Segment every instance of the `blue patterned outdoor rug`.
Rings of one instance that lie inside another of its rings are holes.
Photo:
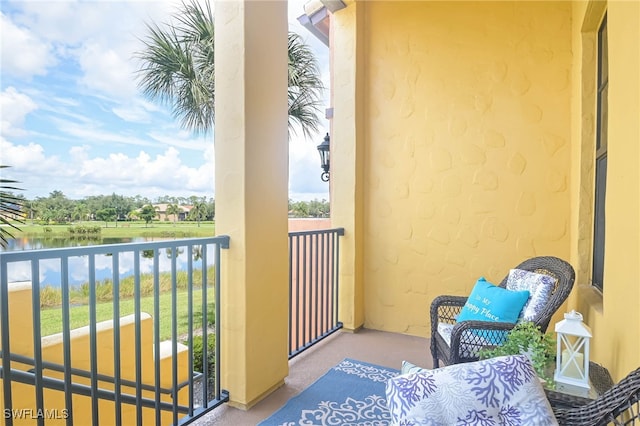
[[[309,426],[334,425],[347,426],[352,425],[385,426],[390,423],[390,415],[386,406],[385,389],[387,380],[397,375],[400,371],[350,359],[345,359],[326,373],[300,394],[292,398],[282,407],[268,418],[260,423],[259,426],[295,426],[302,425]]]

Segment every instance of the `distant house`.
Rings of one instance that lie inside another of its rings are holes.
[[[167,216],[166,211],[169,204],[165,203],[161,203],[159,204],[154,204],[153,207],[157,210],[157,215],[160,221],[174,221],[174,219],[177,221],[184,221],[187,217],[193,207],[194,206],[187,205],[183,206],[179,206],[181,211],[177,214],[177,217],[173,217],[176,216],[172,214]]]

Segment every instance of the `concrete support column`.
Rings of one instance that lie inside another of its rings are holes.
[[[216,233],[230,235],[230,249],[223,252],[221,294],[222,333],[221,339],[222,353],[221,363],[222,387],[230,392],[231,405],[247,409],[283,383],[288,371],[288,241],[287,237],[288,179],[287,84],[287,1],[215,1],[215,34],[216,114],[215,131]]]
[[[345,235],[341,242],[340,285],[340,305],[339,319],[343,322],[345,329],[355,330],[364,324],[364,258],[363,254],[364,222],[364,151],[365,140],[363,112],[364,105],[363,22],[365,3],[350,1],[345,8],[334,13],[332,23],[332,66],[333,86],[332,90],[334,113],[332,125],[331,180],[331,210],[332,227],[345,227]]]

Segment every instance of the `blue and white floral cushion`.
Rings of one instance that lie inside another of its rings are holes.
[[[400,375],[388,380],[386,388],[387,405],[390,411],[393,425],[427,425],[458,426],[477,425],[487,426],[510,425],[552,426],[558,424],[554,416],[541,384],[529,360],[523,355],[497,357],[470,363],[458,364],[436,369]]]
[[[514,291],[522,291],[526,290],[530,292],[530,296],[520,314],[518,321],[532,321],[542,310],[549,300],[556,284],[556,279],[551,276],[518,269],[511,269],[507,278],[506,289]]]

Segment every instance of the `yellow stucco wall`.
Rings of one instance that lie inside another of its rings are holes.
[[[364,157],[364,211],[363,226],[365,327],[428,336],[428,309],[430,301],[439,294],[468,294],[479,275],[498,282],[519,262],[536,254],[569,258],[570,71],[571,67],[570,4],[543,2],[366,2],[357,4],[366,24],[364,32],[364,84],[362,89],[365,123],[359,148]],[[334,133],[351,124],[343,119],[337,103],[334,112]],[[335,196],[334,205],[350,202]],[[336,14],[336,21],[342,20],[342,10]],[[346,142],[336,136],[333,142]]]
[[[574,235],[572,253],[577,269],[579,285],[571,302],[579,311],[583,312],[594,334],[592,345],[593,358],[607,366],[617,381],[640,365],[640,286],[637,281],[640,274],[640,211],[639,205],[640,185],[639,162],[640,118],[640,3],[615,1],[607,2],[591,2],[574,2],[572,30],[575,61],[572,75],[573,109],[572,120],[572,154],[572,214]],[[604,292],[600,294],[590,287],[593,215],[593,174],[596,116],[595,104],[596,90],[597,28],[607,12],[609,47],[609,109],[608,166],[606,203]]]

